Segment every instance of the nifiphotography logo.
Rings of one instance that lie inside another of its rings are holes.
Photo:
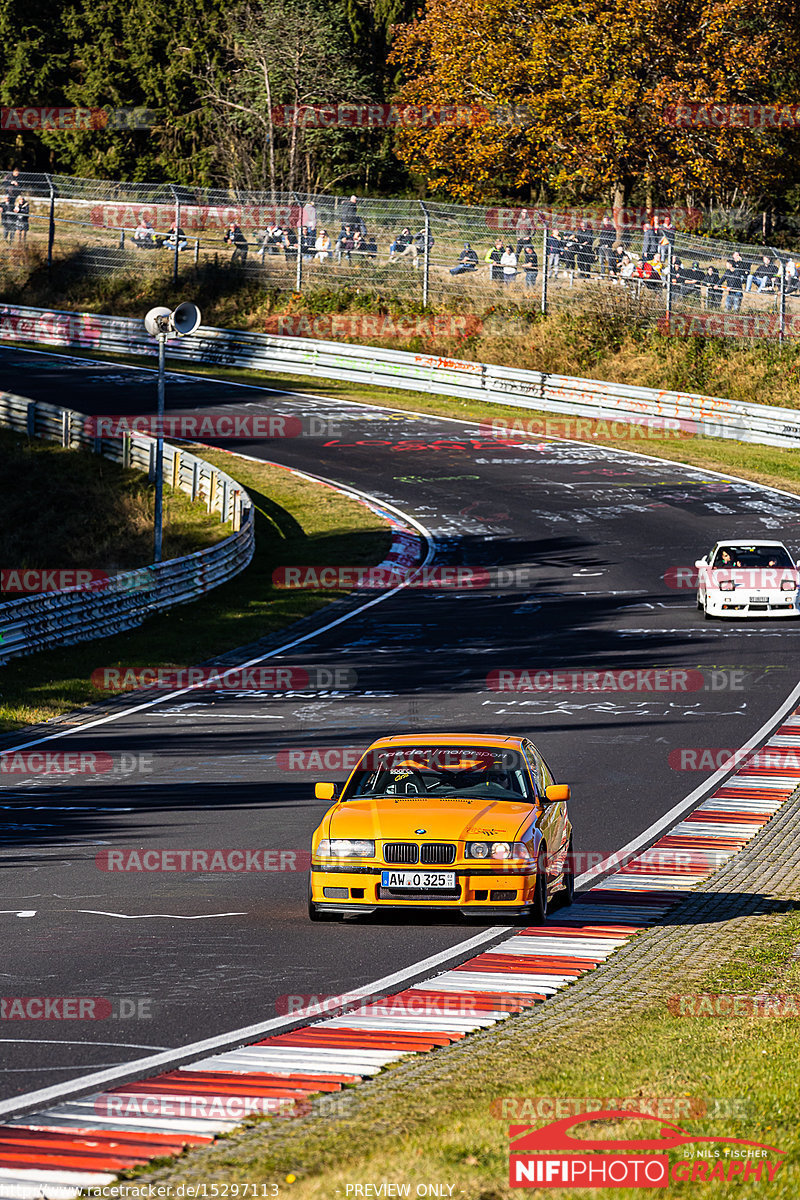
[[[773,1146],[743,1139],[695,1135],[672,1123],[647,1114],[621,1110],[609,1110],[573,1115],[539,1128],[528,1125],[510,1125],[509,1180],[511,1187],[561,1188],[658,1188],[685,1181],[708,1183],[739,1180],[766,1185],[771,1183],[783,1164],[785,1152]],[[572,1127],[599,1120],[610,1121],[617,1120],[651,1122],[658,1126],[652,1136],[634,1140],[592,1139],[571,1135]],[[667,1151],[680,1152],[672,1163]]]

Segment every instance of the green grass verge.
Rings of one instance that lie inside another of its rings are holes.
[[[3,503],[0,524],[0,565],[8,569],[93,568],[111,573],[140,567],[152,562],[154,488],[143,471],[126,469],[86,450],[70,449],[0,428],[0,477],[3,481]],[[164,558],[178,557],[211,545],[230,534],[230,524],[224,525],[200,504],[195,504],[182,492],[166,488],[165,497]]]
[[[224,452],[194,447],[193,451],[228,472],[248,489],[256,509],[256,552],[252,564],[234,580],[206,594],[200,601],[178,607],[126,633],[10,661],[0,674],[0,731],[10,731],[56,716],[107,696],[90,682],[93,669],[103,667],[181,667],[197,663],[270,634],[318,610],[340,593],[306,593],[272,588],[272,572],[278,566],[292,564],[369,565],[381,561],[392,542],[389,526],[364,505],[324,486],[299,478],[284,469],[237,459]]]
[[[419,1183],[451,1184],[453,1196],[477,1200],[512,1200],[513,1196],[552,1197],[618,1196],[640,1194],[611,1188],[600,1193],[583,1189],[511,1189],[508,1184],[508,1124],[516,1122],[543,1127],[551,1117],[503,1115],[502,1098],[622,1101],[621,1108],[654,1112],[699,1136],[736,1137],[772,1145],[786,1152],[786,1162],[772,1183],[715,1182],[699,1193],[721,1198],[762,1195],[778,1200],[795,1200],[800,1191],[800,1127],[800,1074],[796,1069],[800,1047],[796,1016],[678,1017],[662,1001],[640,1011],[609,1005],[607,1018],[553,1034],[526,1033],[523,1017],[477,1037],[472,1050],[448,1066],[447,1051],[431,1053],[426,1079],[401,1087],[402,1065],[394,1070],[394,1087],[361,1085],[365,1094],[360,1108],[314,1121],[258,1123],[244,1133],[223,1138],[211,1150],[189,1151],[174,1167],[157,1169],[159,1184],[274,1182],[295,1200],[346,1200],[354,1185],[410,1184],[412,1197]],[[725,961],[702,978],[669,980],[673,992],[762,991],[800,996],[800,964],[790,956],[800,937],[800,912],[751,918],[759,962]],[[634,1120],[583,1127],[579,1134],[607,1138],[653,1137],[653,1125]],[[695,1198],[703,1183],[688,1181],[651,1194]],[[688,1159],[697,1148],[670,1152],[671,1164]]]

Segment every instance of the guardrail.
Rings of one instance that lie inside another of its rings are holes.
[[[137,626],[153,614],[190,601],[235,576],[250,563],[254,550],[254,514],[251,499],[241,485],[216,467],[167,442],[164,446],[164,479],[196,500],[205,502],[209,512],[219,512],[221,521],[231,521],[235,532],[217,544],[186,556],[113,576],[86,586],[30,595],[0,605],[0,663],[50,646],[65,645],[108,635]],[[0,393],[0,425],[69,447],[86,447],[122,465],[153,473],[155,462],[155,440],[150,437],[126,434],[122,439],[97,439],[90,431],[89,419],[81,413],[6,393]]]
[[[645,422],[703,436],[785,447],[800,446],[800,411],[720,398],[597,381],[366,346],[202,327],[196,333],[167,345],[170,358],[267,371],[336,379],[361,385],[391,387],[609,421]],[[12,306],[0,308],[0,338],[145,356],[156,355],[156,342],[145,333],[141,320]]]

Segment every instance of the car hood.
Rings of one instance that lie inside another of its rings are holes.
[[[780,590],[782,582],[786,579],[796,584],[800,578],[800,572],[794,568],[741,568],[721,567],[708,570],[708,574],[712,585],[717,586],[722,582],[732,581],[737,589],[758,590]]]
[[[494,839],[514,841],[536,812],[527,802],[502,801],[480,798],[451,798],[432,801],[423,797],[402,796],[372,800],[357,800],[341,803],[330,814],[328,837],[336,838],[362,838],[405,841],[419,839],[445,841],[465,839],[485,840]]]

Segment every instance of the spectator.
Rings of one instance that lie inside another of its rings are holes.
[[[156,244],[154,227],[146,216],[142,218],[133,235],[133,241],[136,246],[140,248],[155,248]]]
[[[796,261],[790,256],[784,264],[785,286],[785,294],[793,294],[800,290],[800,276]]]
[[[519,256],[522,246],[531,236],[533,229],[533,224],[528,214],[527,209],[522,209],[519,217],[516,223],[517,242],[516,253]]]
[[[588,221],[582,220],[576,235],[577,246],[576,251],[576,258],[579,277],[589,277],[594,259],[593,236],[591,226]]]
[[[367,241],[360,229],[356,229],[353,238],[353,242],[352,253],[358,255],[357,262],[361,262],[365,261],[368,254],[368,246]]]
[[[297,257],[298,237],[294,228],[289,228],[283,231],[282,242],[281,242],[284,253],[286,264],[289,265],[296,262]]]
[[[720,281],[720,277],[716,268],[713,265],[708,267],[704,279],[706,286],[706,308],[710,310],[719,310],[721,305],[722,293],[722,287]]]
[[[725,293],[725,311],[740,311],[742,302],[743,275],[741,267],[729,259],[725,263],[726,269],[722,276],[720,281]]]
[[[300,224],[307,232],[313,244],[316,235],[316,229],[317,219],[316,208],[313,202],[307,201],[302,207],[300,215]]]
[[[643,261],[648,261],[653,258],[657,250],[658,243],[657,236],[650,221],[646,221],[642,227],[643,232],[642,255]]]
[[[239,261],[244,266],[247,260],[249,245],[245,236],[241,228],[238,223],[232,222],[229,226],[224,236],[224,242],[233,246],[233,251],[231,259],[231,265]]]
[[[20,193],[17,197],[14,207],[15,230],[19,241],[25,243],[27,238],[29,223],[30,210],[29,201]]]
[[[341,264],[343,257],[346,258],[347,263],[351,264],[351,254],[353,249],[355,238],[355,232],[354,228],[351,224],[347,224],[340,233],[336,243],[336,259],[337,265]]]
[[[503,282],[504,271],[501,262],[504,252],[502,239],[498,238],[495,243],[486,254],[484,261],[490,264],[490,278],[491,282],[499,283]]]
[[[425,253],[426,243],[426,234],[423,228],[414,235],[413,244],[417,251],[417,255]],[[427,237],[428,253],[434,244],[434,237],[429,231]],[[414,260],[414,266],[417,267],[417,257]]]
[[[462,251],[459,256],[458,262],[456,266],[450,269],[450,274],[455,276],[472,271],[477,270],[478,256],[469,243],[465,243]]]
[[[563,250],[563,238],[555,226],[548,232],[547,239],[547,261],[546,268],[549,279],[557,277],[558,273],[561,254]]]
[[[750,291],[753,285],[757,285],[759,293],[774,290],[774,280],[778,273],[777,266],[773,265],[769,255],[762,255],[762,262],[755,267],[753,273],[748,275],[745,288],[746,293]]]
[[[619,274],[621,282],[623,286],[628,286],[629,281],[634,278],[637,273],[637,268],[633,257],[623,252],[621,259]]]
[[[278,255],[283,244],[284,238],[284,232],[282,227],[278,224],[274,222],[267,225],[259,252],[259,256],[263,261],[266,255]]]
[[[601,275],[606,273],[613,274],[612,266],[614,258],[613,249],[616,238],[616,231],[614,225],[608,217],[604,215],[598,234],[597,256]]]
[[[7,173],[2,182],[2,187],[3,191],[7,196],[10,195],[15,199],[21,193],[22,185],[22,180],[20,175],[19,168],[15,166]]]
[[[14,214],[14,210],[15,198],[13,193],[9,193],[2,205],[2,223],[3,237],[5,241],[13,242],[16,229],[16,218]]]
[[[579,245],[577,231],[573,231],[568,237],[565,233],[561,255],[561,263],[566,273],[575,270],[577,249]]]
[[[699,303],[701,298],[701,287],[704,281],[704,276],[698,261],[692,263],[692,267],[685,272],[686,295],[692,300]]]
[[[315,253],[314,257],[315,261],[325,262],[332,256],[331,245],[331,240],[326,230],[324,228],[316,238],[314,245]]]
[[[532,241],[530,239],[522,246],[522,256],[521,261],[525,276],[525,285],[526,289],[531,289],[535,287],[538,276],[538,268],[539,266],[537,253]]]
[[[624,260],[628,257],[621,243],[617,243],[613,248],[611,252],[611,257],[609,265],[609,269],[614,276],[619,278]]]
[[[340,216],[341,222],[343,229],[349,225],[355,229],[358,218],[357,205],[357,199],[355,195],[351,195],[349,201],[345,200],[341,205]]]
[[[390,254],[389,261],[393,261],[393,256],[400,256],[412,242],[412,237],[409,227],[404,227],[400,233],[395,238],[390,246]]]
[[[187,249],[188,244],[185,233],[180,226],[176,227],[174,221],[169,229],[167,237],[163,244],[164,248],[175,250],[177,241],[177,247],[180,252]]]
[[[517,256],[512,245],[508,244],[500,260],[502,268],[504,285],[509,285],[513,282],[517,274]]]
[[[301,229],[300,234],[300,247],[301,255],[304,261],[310,261],[314,258],[315,240],[315,230],[308,226],[303,225]]]
[[[671,250],[670,242],[668,238],[665,234],[658,237],[658,244],[657,255],[662,264],[667,264]]]

